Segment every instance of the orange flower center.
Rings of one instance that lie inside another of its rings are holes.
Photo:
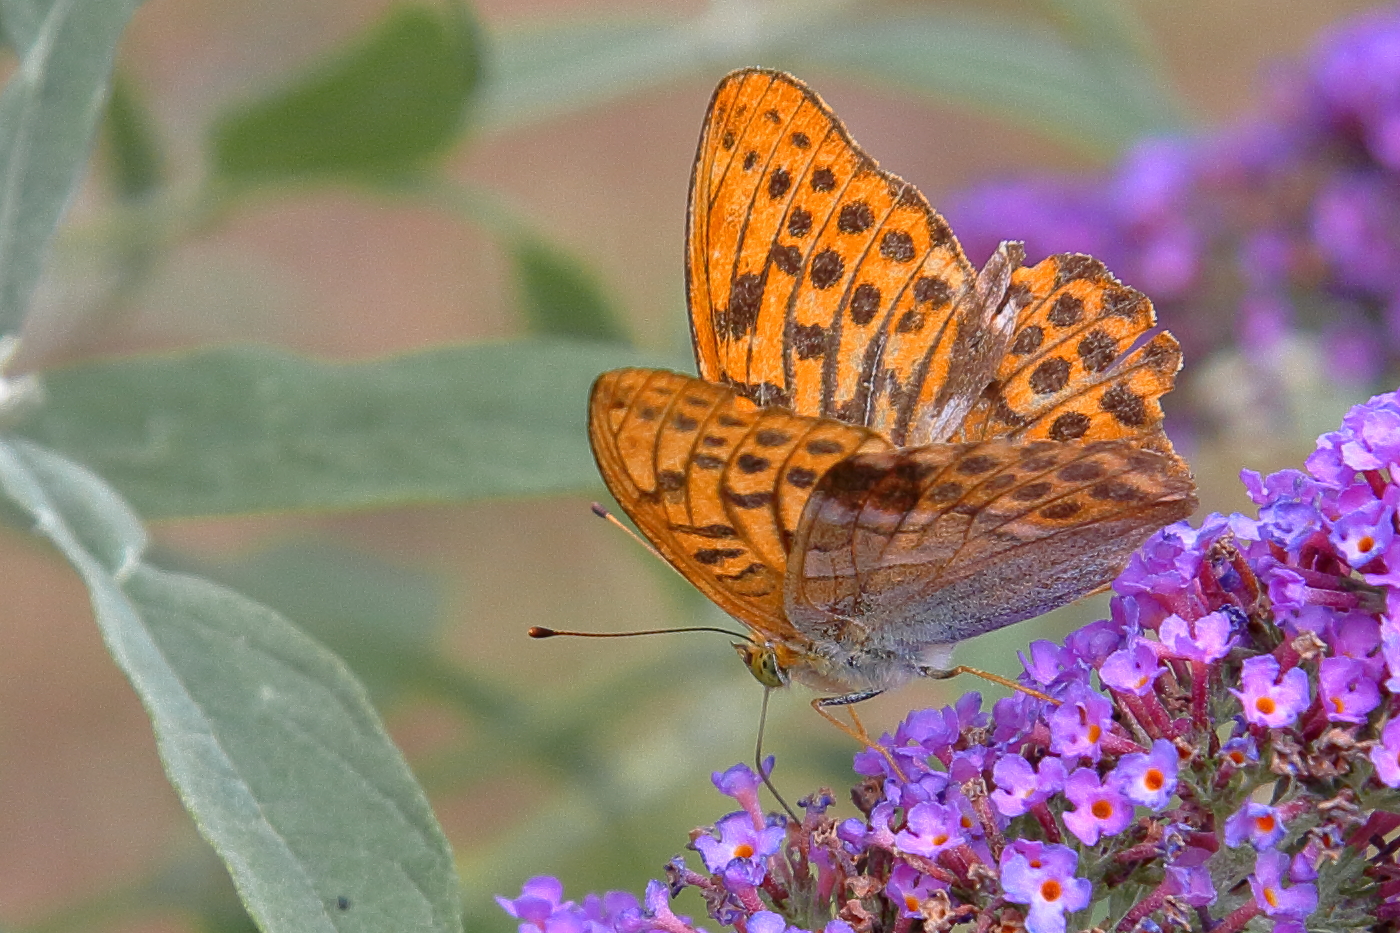
[[[1368,552],[1375,547],[1375,541],[1371,536],[1367,535],[1358,540],[1358,547],[1361,552]]]
[[[919,909],[920,903],[918,899],[911,894],[907,894],[905,897],[905,905],[907,910],[912,911],[916,911]]]
[[[1278,907],[1278,895],[1275,889],[1268,887],[1264,887],[1264,896],[1270,907]]]
[[[1048,879],[1042,883],[1040,890],[1041,896],[1044,901],[1053,903],[1059,899],[1062,895],[1062,888],[1059,882],[1054,879]]]
[[[1163,773],[1153,767],[1147,771],[1143,780],[1144,786],[1148,789],[1154,791],[1160,790],[1165,785],[1165,779]]]
[[[1275,702],[1271,697],[1263,696],[1256,699],[1256,709],[1260,712],[1266,715],[1274,713],[1277,707]]]
[[[1097,743],[1100,739],[1102,732],[1101,728],[1097,725],[1090,725],[1087,731],[1090,742]]]
[[[941,833],[933,837],[933,841],[935,845],[945,845],[950,837],[946,834]]]
[[[734,849],[735,857],[742,858],[749,858],[753,856],[755,851],[751,845],[747,844],[740,844]]]
[[[1268,833],[1273,831],[1276,826],[1276,820],[1274,816],[1270,814],[1255,818],[1255,824],[1258,830],[1263,833]]]
[[[1113,811],[1112,805],[1108,801],[1100,799],[1095,801],[1091,807],[1091,812],[1094,817],[1101,820],[1105,820],[1111,816]]]
[[[1336,712],[1340,713],[1344,712],[1345,708],[1341,699],[1337,697],[1330,698]]]

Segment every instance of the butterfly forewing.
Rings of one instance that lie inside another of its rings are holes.
[[[797,193],[792,183],[825,140],[830,127],[821,110],[790,85],[769,74],[756,72],[722,85],[716,92],[692,178],[688,271],[693,307],[704,309],[706,320],[691,317],[698,357],[715,361],[717,369],[732,374],[735,382],[751,387],[748,395],[761,403],[782,401],[787,385],[781,353],[754,354],[754,347],[780,347],[784,336],[785,314],[773,304],[783,299],[781,285],[768,286],[769,276],[786,265],[776,247],[790,204]]]
[[[1098,261],[1084,255],[1064,254],[1050,257],[1034,267],[1018,269],[1012,278],[1012,301],[1023,304],[1007,353],[995,374],[995,380],[953,439],[976,440],[1007,434],[1064,441],[1138,437],[1148,446],[1171,450],[1160,430],[1162,415],[1159,398],[1171,389],[1181,362],[1179,346],[1170,334],[1160,333],[1133,350],[1157,323],[1150,301],[1140,293],[1119,283]]]
[[[827,420],[797,417],[781,409],[761,409],[729,388],[661,370],[623,369],[603,374],[595,384],[590,401],[589,431],[596,462],[611,492],[647,538],[678,569],[731,615],[769,637],[789,630],[783,615],[783,582],[789,548],[805,503],[822,476],[839,461],[857,452],[887,449],[889,444],[868,430]]]
[[[788,568],[788,614],[795,627],[807,634],[829,631],[834,620],[854,619],[892,642],[946,644],[1035,615],[1095,590],[1110,581],[1130,553],[1160,526],[1189,515],[1195,506],[1194,485],[1178,459],[1119,439],[1088,444],[1001,438],[976,444],[937,445],[850,457],[826,474],[808,503]]]
[[[871,427],[902,444],[919,400],[933,400],[958,366],[956,338],[983,326],[984,308],[970,300],[976,275],[948,227],[913,186],[882,170],[851,140],[843,125],[811,90],[788,75],[750,69],[728,77],[716,91],[702,137],[692,182],[688,237],[688,291],[695,348],[702,378],[729,384],[760,404],[781,404],[803,415],[820,415]]]

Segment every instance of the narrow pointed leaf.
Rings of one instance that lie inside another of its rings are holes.
[[[615,309],[608,301],[596,279],[577,261],[538,238],[524,236],[511,249],[524,317],[535,334],[625,344],[626,335]]]
[[[1143,134],[1181,128],[1182,109],[1144,63],[1090,53],[1064,40],[1052,30],[929,12],[888,15],[849,21],[841,29],[815,30],[783,60],[797,70],[837,70],[886,83],[903,91],[917,91],[998,114],[1083,148],[1112,153]]]
[[[452,933],[461,929],[460,895],[450,851],[421,791],[359,686],[340,660],[266,607],[200,578],[164,572],[140,561],[136,519],[116,494],[80,467],[35,444],[0,440],[0,489],[68,559],[86,583],[106,645],[148,709],[166,773],[202,832],[224,860],[247,910],[263,931],[413,931]],[[95,554],[88,542],[105,543]]]
[[[455,140],[480,72],[474,30],[457,7],[442,11],[427,6],[405,5],[393,9],[356,47],[282,89],[222,117],[214,128],[212,142],[215,169],[223,178],[241,183],[272,182],[328,175],[372,178],[402,173],[445,151]]]
[[[372,362],[324,363],[265,348],[236,348],[128,358],[51,371],[45,379],[48,402],[22,428],[23,433],[100,473],[149,518],[288,510],[362,508],[429,501],[454,501],[594,490],[599,483],[586,440],[585,413],[590,384],[601,371],[619,366],[655,364],[659,361],[621,347],[556,341],[523,341],[440,349]]]
[[[0,95],[0,336],[16,333],[20,327],[57,224],[87,164],[94,130],[103,110],[116,43],[137,3],[132,0],[4,0],[0,5],[0,22],[21,60]]]
[[[1150,63],[1135,58],[1127,23],[1118,18],[1090,35],[1081,27],[1093,14],[1066,0],[1048,0],[1075,35],[1067,37],[1047,23],[1031,24],[937,11],[866,10],[854,18],[831,8],[793,7],[796,17],[779,5],[727,23],[738,7],[720,5],[704,17],[682,24],[647,18],[618,18],[542,23],[501,33],[493,44],[491,68],[481,96],[480,124],[485,131],[507,129],[609,101],[691,75],[713,77],[730,68],[761,62],[788,69],[820,87],[821,75],[840,72],[962,104],[1030,126],[1084,148],[1112,152],[1136,135],[1181,125],[1182,110]],[[1105,37],[1114,44],[1109,50],[1088,44]],[[743,47],[735,47],[734,34],[745,36]]]
[[[152,117],[131,80],[119,76],[114,82],[107,109],[104,130],[107,169],[115,190],[123,197],[138,198],[153,191],[161,184],[164,171],[164,160]]]

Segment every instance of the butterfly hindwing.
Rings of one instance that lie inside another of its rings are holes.
[[[788,629],[783,616],[783,581],[788,552],[806,501],[822,476],[834,465],[853,453],[889,448],[887,443],[868,430],[831,421],[795,416],[781,409],[761,409],[726,387],[662,370],[624,369],[604,373],[595,383],[589,405],[589,436],[602,477],[618,502],[663,556],[727,612],[757,631],[771,635]]]
[[[1130,554],[1158,527],[1189,515],[1196,505],[1193,482],[1178,458],[1122,440],[1081,443],[999,438],[975,444],[944,444],[852,456],[826,473],[807,505],[788,568],[788,616],[797,629],[812,637],[855,620],[884,639],[913,644],[947,644],[1027,618],[1086,594],[1109,582]]]
[[[987,310],[975,298],[975,273],[948,226],[913,186],[883,170],[853,142],[841,122],[809,88],[787,75],[752,68],[729,76],[717,89],[705,124],[692,180],[688,232],[687,280],[693,339],[702,379],[730,384],[758,404],[780,404],[802,415],[822,416],[871,427],[902,445],[919,410],[934,401],[960,367],[959,336],[985,330]]]
[[[1178,343],[1165,331],[1142,342],[1157,323],[1152,305],[1144,295],[1118,282],[1097,260],[1076,253],[1051,256],[1034,267],[1018,269],[1012,278],[1011,299],[1022,306],[1008,350],[992,383],[953,439],[970,441],[1007,434],[1064,441],[1136,438],[1148,446],[1171,450],[1161,431],[1160,397],[1171,389],[1182,360]]]

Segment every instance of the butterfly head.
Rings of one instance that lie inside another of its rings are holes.
[[[731,643],[750,672],[759,683],[768,688],[786,687],[789,681],[788,671],[780,664],[775,647],[769,644],[751,640]]]

